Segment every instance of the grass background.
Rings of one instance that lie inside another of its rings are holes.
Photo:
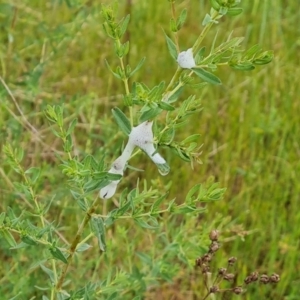
[[[250,72],[238,72],[222,66],[217,73],[224,84],[220,87],[208,86],[196,93],[203,98],[204,111],[179,133],[184,137],[191,133],[201,133],[203,145],[202,164],[191,171],[189,166],[166,152],[173,172],[166,178],[152,178],[154,172],[147,172],[142,177],[158,181],[162,187],[172,180],[172,193],[180,201],[193,184],[206,181],[212,174],[227,190],[224,201],[209,205],[207,214],[203,216],[200,225],[185,219],[184,231],[190,239],[200,238],[202,229],[217,224],[222,227],[224,242],[220,261],[231,255],[239,257],[238,270],[240,280],[253,270],[270,273],[280,273],[281,281],[276,287],[258,286],[249,289],[242,299],[299,299],[300,266],[299,261],[300,214],[299,210],[300,128],[299,85],[300,11],[298,1],[263,0],[242,1],[244,13],[238,17],[226,18],[213,28],[203,44],[210,44],[218,29],[218,42],[224,41],[233,29],[233,36],[245,36],[244,48],[258,43],[265,49],[273,49],[275,56],[272,63]],[[102,30],[99,2],[81,0],[73,1],[1,0],[0,5],[0,73],[12,92],[30,123],[37,128],[45,143],[40,143],[27,128],[2,84],[0,88],[0,145],[7,141],[26,150],[23,166],[41,166],[43,171],[37,188],[40,201],[48,201],[55,195],[52,213],[64,234],[71,237],[82,217],[66,189],[66,180],[61,173],[53,149],[60,149],[60,142],[53,135],[43,114],[46,104],[65,103],[66,123],[76,116],[80,119],[74,137],[76,154],[91,153],[99,157],[106,151],[116,149],[116,144],[122,141],[112,120],[110,109],[120,102],[123,87],[107,70],[104,64],[105,57],[114,65],[113,46]],[[176,68],[166,48],[162,28],[168,31],[170,10],[168,1],[120,1],[119,10],[120,16],[131,13],[128,35],[131,45],[129,61],[133,67],[144,55],[147,59],[145,65],[133,80],[144,82],[151,87],[163,80],[169,81]],[[78,258],[69,277],[75,282],[81,281],[82,268],[86,268],[89,280],[99,280],[99,267],[107,270],[119,266],[131,270],[136,259],[131,257],[134,251],[160,251],[151,245],[156,235],[127,229],[125,225],[108,232],[111,250],[105,258],[86,263]],[[3,239],[0,244],[1,268],[0,290],[2,299],[8,299],[21,291],[20,299],[41,298],[34,286],[43,284],[47,279],[33,263],[36,259],[39,249],[11,251]],[[180,34],[180,43],[182,51],[192,45],[200,31],[202,19],[209,8],[209,1],[178,1],[178,10],[187,7],[189,19]],[[26,206],[19,194],[13,191],[13,182],[19,179],[6,163],[5,157],[1,153],[0,172],[0,207],[4,212],[9,205],[18,213]],[[187,275],[183,268],[174,270],[175,281],[148,292],[148,298],[169,299],[193,299],[187,290],[198,290],[197,280],[186,282],[181,279]],[[169,236],[178,224],[164,224]],[[87,257],[101,257],[96,250],[91,250]],[[137,175],[133,175],[130,182],[134,186]],[[137,239],[133,244],[127,236]],[[103,267],[104,260],[110,261]]]

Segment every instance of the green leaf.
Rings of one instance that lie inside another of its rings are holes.
[[[112,113],[117,123],[120,128],[127,136],[130,134],[131,130],[131,125],[129,120],[126,116],[119,108],[116,107],[112,109]]]
[[[158,106],[162,109],[168,111],[172,111],[176,109],[171,105],[163,101],[162,101],[158,103]]]
[[[216,84],[214,85],[219,85],[223,83],[221,81],[218,77],[211,73],[201,68],[194,68],[192,69],[195,74],[203,80],[209,83]]]
[[[189,203],[193,202],[195,199],[192,198],[195,194],[199,192],[202,187],[202,185],[198,183],[199,184],[194,185],[189,191],[186,196],[186,201]]]
[[[195,206],[191,206],[185,205],[187,206],[177,207],[176,206],[174,213],[183,214],[194,212],[197,208]]]
[[[39,170],[41,169],[36,167],[32,167],[24,172],[26,173],[24,174],[31,174],[30,179],[33,184],[36,183],[36,182],[40,175],[41,170]]]
[[[178,52],[177,54],[177,49],[175,43],[167,36],[165,32],[164,33],[166,40],[168,49],[170,54],[173,58],[175,60],[177,60]]]
[[[106,180],[100,180],[102,181],[91,179],[85,184],[83,188],[85,193],[89,193],[93,191],[98,190],[106,186],[110,183],[110,181],[105,179]]]
[[[45,114],[48,119],[49,120],[55,123],[57,122],[57,117],[56,113],[54,109],[54,106],[47,105],[45,112]]]
[[[13,236],[8,230],[3,228],[1,231],[0,229],[0,233],[5,239],[11,247],[15,247],[17,244]]]
[[[29,245],[32,245],[33,246],[38,244],[32,237],[28,235],[23,235],[25,236],[21,236],[21,240],[25,243]]]
[[[181,149],[177,146],[173,146],[172,148],[171,146],[171,150],[173,150],[183,161],[190,162],[191,160],[187,153],[186,153]]]
[[[121,23],[119,29],[119,38],[121,38],[123,36],[127,29],[130,19],[130,15],[129,14],[123,19],[122,19],[120,23]]]
[[[77,125],[78,119],[77,118],[73,119],[73,120],[70,124],[68,129],[66,135],[70,135],[74,130],[75,126]]]
[[[243,8],[239,7],[235,7],[233,8],[229,8],[227,12],[227,15],[232,16],[236,16],[242,13],[243,12]]]
[[[230,62],[229,65],[232,68],[238,70],[245,71],[249,71],[255,69],[255,66],[250,62],[233,63]]]
[[[159,209],[159,207],[161,204],[166,198],[168,194],[169,193],[167,193],[163,195],[156,200],[153,204],[151,208],[150,214],[152,215],[156,213]]]
[[[83,252],[87,250],[92,247],[92,246],[86,243],[82,243],[84,244],[79,244],[76,248],[76,252]]]
[[[177,20],[176,24],[177,26],[177,30],[180,30],[184,24],[186,20],[187,16],[187,9],[183,9],[180,15]]]
[[[123,216],[128,210],[131,206],[131,201],[128,201],[127,203],[122,206],[122,207],[117,210],[117,216]]]
[[[194,134],[190,136],[183,140],[180,144],[184,145],[187,144],[191,143],[198,140],[201,135],[199,134]]]
[[[57,259],[65,263],[66,264],[67,264],[67,260],[63,253],[62,252],[58,247],[54,246],[50,248],[49,249],[49,250],[52,256]]]
[[[211,6],[217,11],[219,11],[220,7],[221,7],[217,0],[210,0]]]
[[[253,61],[254,64],[257,65],[262,65],[270,63],[273,59],[273,55],[274,56],[272,51],[268,51],[264,52],[255,59]]]
[[[106,251],[105,234],[105,229],[104,224],[102,218],[98,217],[92,217],[91,220],[91,226],[92,230],[96,236],[98,240],[98,244],[101,251]]]
[[[212,22],[212,17],[208,14],[206,14],[203,20],[202,25],[205,26],[211,22]]]
[[[51,281],[51,283],[55,283],[55,277],[54,272],[50,269],[46,267],[42,264],[40,264],[41,269],[48,275]]]
[[[149,229],[153,230],[158,228],[159,226],[157,219],[153,217],[149,217],[146,222],[144,219],[140,218],[135,218],[134,220],[136,224],[143,228]]]
[[[107,60],[106,59],[104,60],[107,67],[113,75],[117,78],[122,80],[122,77],[117,73],[113,71],[109,64]]]
[[[3,211],[0,215],[0,226],[2,226],[6,216],[6,213],[4,212]]]
[[[144,63],[146,58],[144,57],[143,57],[138,64],[136,68],[132,71],[128,77],[130,77],[134,75],[142,66]]]
[[[162,112],[162,109],[158,108],[152,108],[154,109],[150,109],[142,113],[142,114],[139,119],[140,121],[141,122],[142,122],[153,119],[154,118]]]
[[[171,94],[169,97],[168,93],[164,98],[167,100],[164,100],[168,103],[172,103],[176,102],[183,91],[184,87],[180,87],[180,88],[176,90],[176,92]]]
[[[162,136],[160,138],[159,143],[169,145],[167,144],[171,144],[175,136],[175,131],[174,127],[172,127],[163,132]]]
[[[55,108],[54,109],[56,113],[57,119],[57,124],[61,129],[63,126],[63,106],[57,105],[53,107]]]

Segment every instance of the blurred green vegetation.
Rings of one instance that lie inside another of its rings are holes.
[[[170,153],[166,153],[173,171],[165,178],[153,178],[152,165],[145,166],[145,159],[139,164],[148,172],[129,175],[131,187],[135,186],[137,177],[159,181],[162,187],[172,180],[172,194],[178,201],[185,196],[188,188],[213,176],[227,189],[224,201],[209,205],[207,214],[201,216],[201,221],[183,220],[187,239],[202,239],[201,230],[222,224],[224,238],[221,259],[231,256],[240,257],[237,269],[240,280],[254,270],[280,273],[281,281],[277,286],[251,287],[241,299],[299,299],[300,265],[299,261],[300,213],[299,209],[300,133],[299,117],[300,113],[299,63],[300,55],[300,11],[298,1],[264,0],[242,1],[244,13],[237,17],[226,17],[213,28],[203,44],[209,44],[218,32],[217,41],[224,41],[232,30],[232,36],[245,36],[244,47],[248,48],[258,42],[264,49],[273,49],[275,57],[272,63],[250,72],[233,71],[227,67],[217,72],[223,83],[222,87],[208,86],[196,92],[203,100],[204,111],[179,133],[183,136],[187,133],[202,133],[202,164],[193,170]],[[104,65],[104,57],[114,66],[113,44],[104,34],[101,22],[100,5],[97,1],[79,0],[53,0],[49,1],[27,0],[0,1],[0,70],[3,81],[0,86],[0,148],[7,141],[26,150],[24,162],[25,166],[42,166],[43,180],[39,181],[38,192],[41,199],[48,202],[55,195],[51,214],[65,236],[70,237],[75,232],[82,217],[66,189],[67,181],[61,173],[53,150],[60,150],[60,142],[53,134],[43,113],[46,104],[64,103],[68,121],[76,116],[80,119],[74,137],[76,155],[90,153],[98,157],[107,152],[107,162],[123,141],[111,116],[111,108],[122,100],[123,85],[113,78]],[[170,14],[169,1],[128,1],[119,1],[120,17],[130,12],[131,20],[127,37],[131,44],[129,61],[134,67],[144,55],[147,60],[141,71],[135,75],[134,80],[144,82],[151,87],[163,80],[169,81],[176,68],[167,50],[162,29],[168,30]],[[153,246],[157,233],[137,233],[125,226],[118,226],[108,231],[109,249],[106,255],[114,260],[114,265],[103,265],[106,259],[91,261],[87,258],[101,256],[95,248],[85,254],[87,260],[76,259],[69,278],[75,282],[101,279],[101,268],[110,269],[123,265],[132,268],[132,253],[138,251],[160,251]],[[0,245],[1,268],[0,275],[0,293],[6,300],[22,291],[19,300],[40,296],[34,287],[42,284],[46,277],[32,262],[37,255],[35,247],[20,251],[11,250],[2,239]],[[192,45],[200,31],[202,19],[209,8],[209,1],[177,1],[178,10],[187,7],[189,19],[178,37],[182,51]],[[24,210],[25,205],[20,194],[12,193],[13,183],[19,179],[5,162],[5,155],[0,156],[0,207],[2,212],[10,205],[16,212]],[[195,279],[192,283],[182,279],[187,276],[182,269],[175,273],[175,284],[168,284],[149,292],[148,299],[190,299],[186,291],[199,288]],[[3,82],[8,86],[29,122],[38,130],[42,143],[20,115]],[[172,236],[172,229],[181,224],[163,224],[168,236]],[[139,239],[134,250],[128,237]],[[196,91],[186,89],[186,95]]]

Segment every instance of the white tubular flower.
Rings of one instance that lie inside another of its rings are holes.
[[[147,121],[140,124],[136,127],[133,127],[131,132],[129,136],[129,142],[127,143],[130,143],[142,149],[151,159],[157,166],[159,170],[162,175],[167,175],[169,171],[169,167],[166,162],[164,158],[158,153],[156,153],[156,150],[153,143],[154,138],[152,130],[153,121]]]
[[[186,51],[181,52],[178,56],[177,61],[180,67],[186,69],[190,69],[196,67],[196,64],[193,55],[192,48],[191,48]]]
[[[121,156],[116,159],[113,163],[108,173],[117,174],[123,175],[124,169],[128,160],[129,159],[134,148],[135,147],[128,142]],[[108,199],[112,197],[115,194],[117,186],[120,181],[121,180],[113,180],[115,181],[111,181],[108,185],[101,189],[99,194],[102,199]]]

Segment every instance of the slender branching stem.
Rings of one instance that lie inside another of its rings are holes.
[[[87,212],[83,220],[80,225],[78,230],[70,246],[69,251],[69,256],[60,276],[56,286],[56,291],[60,291],[62,287],[67,273],[70,266],[77,247],[80,243],[80,240],[83,232],[85,228],[89,222],[98,204],[98,198],[96,198]]]

